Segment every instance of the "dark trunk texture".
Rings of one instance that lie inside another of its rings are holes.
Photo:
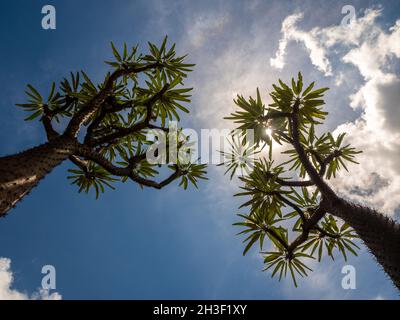
[[[386,216],[370,208],[350,203],[341,199],[334,202],[330,211],[334,215],[342,219],[353,228],[385,271],[390,277],[397,288],[400,289],[400,225]]]
[[[76,144],[75,140],[64,136],[60,136],[51,141],[15,155],[0,157],[0,217],[5,215],[12,207],[26,195],[55,167],[72,155],[76,148]]]

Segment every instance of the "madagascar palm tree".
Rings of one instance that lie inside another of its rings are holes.
[[[108,187],[114,189],[113,184],[118,181],[132,181],[140,185],[159,189],[180,178],[181,184],[186,188],[189,181],[196,185],[197,178],[204,178],[204,165],[173,164],[169,166],[170,175],[159,183],[152,178],[159,173],[156,169],[156,164],[147,162],[146,152],[151,142],[146,134],[150,130],[161,130],[168,133],[167,120],[179,120],[179,111],[189,112],[182,104],[189,102],[191,88],[182,87],[184,78],[194,65],[184,63],[185,56],[176,56],[175,44],[167,49],[167,37],[159,47],[149,42],[149,53],[139,54],[137,45],[129,51],[125,43],[121,53],[112,45],[115,60],[107,62],[113,70],[107,73],[102,83],[95,85],[85,72],[71,73],[70,79],[63,78],[58,88],[54,82],[46,101],[34,86],[28,85],[28,102],[17,105],[30,113],[26,120],[38,119],[43,125],[48,141],[21,153],[0,158],[0,216],[4,216],[11,208],[34,188],[52,169],[68,159],[77,167],[68,171],[73,174],[68,178],[79,187],[79,192],[94,189],[97,197]],[[62,132],[58,132],[53,126],[54,121],[64,125]]]
[[[269,155],[265,157],[257,157],[252,171],[240,177],[243,191],[237,195],[250,198],[241,206],[249,208],[247,214],[239,215],[243,220],[235,224],[246,228],[240,233],[248,235],[244,255],[257,241],[263,251],[264,239],[269,239],[274,246],[273,251],[264,252],[266,269],[272,269],[272,276],[279,274],[279,279],[289,273],[297,287],[296,275],[306,276],[310,269],[304,260],[317,258],[320,262],[324,252],[333,259],[335,250],[341,252],[346,260],[348,252],[356,254],[357,245],[351,239],[359,237],[389,276],[396,287],[400,289],[400,225],[386,216],[368,207],[353,203],[337,194],[327,182],[342,168],[346,168],[346,161],[355,162],[354,157],[360,152],[348,145],[343,145],[345,134],[340,134],[335,138],[330,132],[318,136],[315,131],[315,126],[325,119],[327,113],[321,109],[324,104],[323,95],[327,88],[313,90],[313,82],[304,91],[301,73],[289,86],[280,80],[278,85],[273,85],[274,90],[269,94],[274,102],[266,107],[263,103],[258,90],[256,99],[251,98],[247,100],[239,95],[234,103],[241,109],[227,118],[239,124],[240,138],[246,155],[254,154],[257,149],[269,148]],[[232,173],[249,165],[249,161],[243,161],[243,157],[238,157],[238,151],[234,149],[231,153],[227,153],[225,162]],[[275,165],[272,155],[273,142],[288,146],[282,152],[290,157],[287,162]],[[249,132],[253,132],[255,146],[249,144]],[[289,241],[289,228],[291,222],[294,238]],[[345,223],[338,223],[338,217]]]

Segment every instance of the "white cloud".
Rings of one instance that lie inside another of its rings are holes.
[[[13,273],[11,269],[11,260],[7,258],[0,258],[0,300],[30,300],[28,299],[36,300],[61,300],[61,295],[56,292],[50,294],[48,290],[40,289],[36,292],[29,296],[27,293],[21,292],[15,289],[12,289],[12,286],[14,278]]]
[[[398,164],[400,160],[400,80],[396,74],[390,72],[390,58],[395,57],[400,58],[399,42],[400,44],[399,20],[396,25],[390,29],[388,34],[382,30],[374,36],[365,36],[358,47],[352,49],[343,57],[343,61],[352,64],[357,67],[366,82],[351,98],[351,106],[363,108],[363,113],[360,119],[353,123],[348,123],[340,126],[336,131],[348,132],[348,141],[365,152],[358,158],[362,165],[350,167],[350,174],[343,174],[335,183],[339,191],[346,193],[350,193],[352,198],[369,204],[387,213],[393,213],[400,205],[398,194],[400,194],[400,168]]]
[[[325,51],[314,34],[315,31],[307,32],[301,30],[297,28],[297,22],[303,18],[303,14],[299,13],[287,17],[282,24],[282,28],[283,38],[279,42],[279,48],[276,54],[275,58],[271,58],[270,61],[271,66],[281,69],[285,66],[285,57],[288,44],[291,41],[295,41],[303,43],[309,53],[311,61],[316,67],[326,75],[332,75],[332,68],[325,54]]]
[[[334,133],[347,132],[347,141],[364,152],[358,158],[360,165],[353,165],[349,166],[350,173],[342,173],[333,183],[338,191],[354,200],[369,204],[386,213],[393,214],[394,210],[400,206],[400,168],[398,164],[400,160],[400,80],[393,70],[393,59],[400,58],[400,19],[388,30],[383,30],[375,20],[383,13],[381,9],[369,9],[349,27],[340,25],[323,28],[316,27],[307,32],[300,29],[297,25],[298,21],[303,18],[303,14],[295,14],[287,17],[282,24],[283,37],[280,41],[276,57],[270,61],[272,66],[280,68],[285,67],[285,58],[288,42],[292,40],[304,43],[309,53],[312,64],[327,76],[335,73],[332,67],[333,56],[346,64],[355,66],[364,80],[361,84],[356,83],[354,87],[359,89],[351,94],[349,103],[352,108],[361,108],[362,114],[356,121],[342,124],[336,129]],[[335,77],[335,85],[340,86],[343,82],[343,73],[339,72]]]
[[[279,42],[279,46],[275,58],[270,59],[270,65],[281,70],[285,65],[285,60],[288,43],[294,41],[304,44],[309,54],[311,62],[315,66],[327,76],[332,75],[332,67],[328,57],[330,48],[337,44],[358,46],[367,38],[373,39],[378,35],[382,35],[380,28],[375,24],[375,20],[381,13],[380,9],[373,10],[367,9],[364,15],[351,24],[351,27],[347,25],[340,25],[323,28],[316,27],[308,31],[300,30],[297,23],[304,18],[303,12],[287,16],[282,23],[282,30],[283,36]],[[384,41],[380,41],[378,46],[375,47],[377,52],[379,52],[379,45],[387,47],[387,45]],[[398,50],[399,45],[391,44],[393,50]],[[377,55],[373,56],[367,56],[368,59],[375,61]]]

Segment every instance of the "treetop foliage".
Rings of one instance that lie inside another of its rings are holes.
[[[105,76],[101,83],[95,84],[84,71],[72,72],[57,85],[52,83],[49,95],[43,95],[29,83],[26,92],[29,101],[16,105],[29,113],[26,120],[38,120],[43,123],[49,140],[64,135],[83,137],[76,154],[69,158],[78,167],[68,171],[73,175],[67,177],[82,191],[88,192],[94,188],[97,197],[108,187],[114,189],[114,184],[118,181],[132,180],[142,186],[160,188],[177,179],[181,179],[181,185],[186,189],[189,181],[197,187],[197,179],[205,179],[205,165],[173,163],[160,173],[157,165],[149,163],[146,159],[147,148],[155,142],[147,138],[150,130],[161,130],[168,134],[168,121],[180,121],[180,113],[187,113],[192,89],[184,86],[184,80],[195,64],[185,63],[186,57],[177,55],[174,44],[168,47],[166,36],[160,46],[148,42],[148,52],[142,53],[137,45],[129,49],[125,43],[120,51],[111,43],[114,60],[105,62],[112,68]],[[173,171],[165,180],[157,182],[152,179],[168,170]],[[66,124],[64,132],[59,133],[52,126],[53,121]]]
[[[314,88],[315,82],[305,86],[300,72],[296,81],[293,77],[289,85],[279,80],[270,93],[272,101],[267,107],[263,102],[258,88],[255,98],[246,99],[240,94],[234,101],[239,109],[226,118],[236,123],[241,134],[242,147],[247,155],[258,155],[254,160],[251,170],[245,170],[240,178],[242,191],[235,195],[246,198],[240,209],[247,209],[247,214],[238,214],[242,220],[234,224],[244,228],[239,234],[246,235],[244,254],[258,242],[260,250],[264,257],[265,270],[272,270],[272,276],[278,276],[280,280],[289,274],[297,288],[297,276],[305,277],[312,269],[306,264],[311,258],[321,261],[325,253],[334,260],[336,252],[340,252],[346,260],[349,252],[356,255],[357,244],[353,240],[358,236],[347,224],[339,221],[329,214],[322,191],[331,191],[324,182],[334,177],[343,168],[347,171],[346,162],[357,162],[353,159],[359,152],[344,142],[345,133],[335,137],[329,132],[318,136],[315,127],[324,121],[328,113],[323,110],[324,101],[323,97],[328,88]],[[231,179],[235,170],[249,164],[242,161],[233,147],[231,154],[225,154],[227,172],[231,172]],[[274,163],[272,150],[275,144],[286,145],[282,152],[288,156],[289,160],[278,164]],[[249,144],[248,133],[253,133],[254,145]],[[261,156],[264,149],[269,151],[267,156]]]

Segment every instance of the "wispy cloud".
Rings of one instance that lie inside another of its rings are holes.
[[[283,38],[279,42],[279,48],[275,57],[270,59],[271,66],[281,69],[285,66],[285,59],[288,43],[291,41],[296,41],[304,44],[309,54],[312,63],[321,71],[326,75],[332,75],[332,68],[323,48],[315,35],[315,30],[308,32],[298,29],[297,22],[303,18],[303,13],[299,13],[287,17],[282,24],[282,28]]]

